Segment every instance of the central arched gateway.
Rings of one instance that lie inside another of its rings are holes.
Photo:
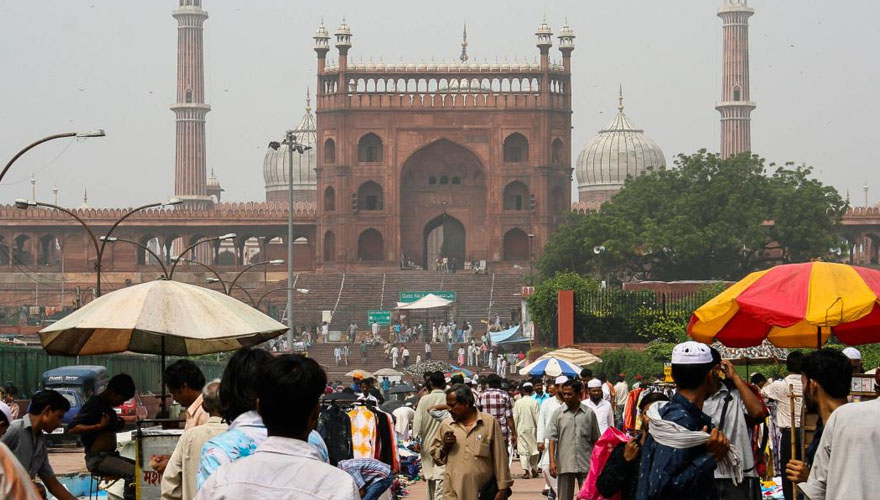
[[[440,139],[413,153],[402,166],[400,187],[401,249],[404,257],[431,269],[438,257],[457,258],[457,268],[463,268],[464,262],[488,259],[487,204],[486,172],[477,156],[466,148],[449,140]]]
[[[454,261],[459,270],[463,265],[466,257],[466,236],[464,225],[454,217],[444,214],[429,221],[424,230],[423,249],[425,259],[422,263],[425,269],[433,269],[439,258],[447,257],[450,263]]]

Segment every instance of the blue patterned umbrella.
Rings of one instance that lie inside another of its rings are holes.
[[[520,375],[525,375],[535,377],[549,376],[556,377],[561,375],[565,375],[569,377],[574,377],[579,375],[581,371],[581,367],[575,364],[560,358],[549,357],[549,358],[540,359],[522,368],[519,372]]]

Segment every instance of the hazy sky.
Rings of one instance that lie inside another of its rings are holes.
[[[462,22],[467,21],[470,56],[478,61],[533,60],[538,56],[534,33],[544,14],[557,35],[566,17],[577,35],[573,63],[573,164],[581,148],[614,117],[618,84],[623,83],[627,115],[662,147],[669,163],[677,153],[719,149],[719,116],[714,107],[720,95],[721,21],[715,14],[722,0],[444,1],[359,1],[203,0],[209,15],[205,32],[206,96],[212,110],[207,117],[208,168],[213,168],[225,189],[224,200],[265,200],[262,163],[267,143],[298,123],[303,113],[306,86],[314,92],[316,61],[311,38],[322,16],[331,35],[344,15],[353,33],[350,59],[414,62],[458,58]],[[0,204],[30,194],[29,175],[36,172],[38,200],[51,200],[53,183],[58,185],[61,204],[78,206],[87,187],[91,206],[126,206],[163,199],[173,192],[174,150],[174,115],[167,107],[175,100],[177,23],[171,16],[176,0],[0,0],[0,159],[3,163],[32,140],[63,131],[105,127],[108,137],[81,142],[57,141],[39,147],[18,161],[0,187]],[[753,0],[756,13],[751,22],[751,93],[758,106],[752,115],[752,148],[770,161],[813,164],[819,177],[842,191],[851,190],[854,206],[863,204],[862,183],[871,185],[870,203],[880,200],[877,139],[880,102],[876,97],[880,68],[875,62],[880,36],[876,23],[880,10],[877,0]],[[552,58],[560,58],[555,37]]]

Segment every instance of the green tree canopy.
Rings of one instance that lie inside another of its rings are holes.
[[[627,180],[623,188],[597,212],[587,215],[572,214],[546,245],[537,268],[543,276],[551,276],[560,270],[596,274],[602,279],[611,277],[621,280],[633,278],[668,280],[683,279],[738,279],[750,272],[776,263],[797,262],[828,256],[830,249],[840,246],[840,222],[847,205],[834,188],[811,178],[811,168],[789,164],[779,168],[754,155],[743,154],[724,159],[702,150],[692,155],[679,155],[673,168],[660,168]]]

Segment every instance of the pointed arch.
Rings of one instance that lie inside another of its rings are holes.
[[[361,137],[358,142],[358,161],[361,163],[382,163],[384,156],[384,149],[382,139],[374,133],[370,132]]]
[[[358,260],[363,261],[380,261],[384,260],[384,242],[382,234],[375,229],[369,228],[361,233],[358,238]]]
[[[503,161],[506,163],[524,163],[529,161],[529,143],[525,136],[517,132],[514,132],[506,137],[503,144]]]

